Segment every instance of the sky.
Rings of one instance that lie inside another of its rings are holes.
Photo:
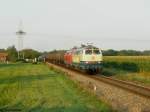
[[[17,42],[18,42],[17,37],[15,33],[18,29],[20,21],[22,21],[23,25],[22,27],[26,34],[24,37],[24,48],[30,48],[42,51],[49,51],[55,49],[69,49],[75,46],[80,46],[80,44],[84,44],[91,43],[96,46],[103,49],[114,49],[119,50],[123,49],[146,50],[150,50],[150,0],[0,0],[0,48],[7,48],[8,46],[15,45],[18,49]]]

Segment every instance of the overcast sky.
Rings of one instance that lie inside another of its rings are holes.
[[[78,46],[82,43],[92,43],[97,46],[103,49],[125,49],[146,50],[150,49],[150,0],[0,0],[0,48],[6,48],[11,45],[15,45],[17,48],[17,38],[14,31],[17,31],[20,20],[24,21],[23,22],[23,29],[28,33],[24,38],[24,48],[31,48],[42,51],[48,50],[59,49],[68,49],[74,46]]]

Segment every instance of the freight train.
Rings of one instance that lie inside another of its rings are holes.
[[[101,49],[98,48],[92,45],[83,45],[80,47],[75,47],[67,51],[54,51],[50,53],[46,56],[46,61],[48,61],[52,63],[61,64],[63,64],[65,66],[81,70],[83,70],[87,72],[97,73],[102,71],[102,66],[103,58]]]

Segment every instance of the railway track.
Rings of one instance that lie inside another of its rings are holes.
[[[62,65],[56,65],[59,66],[60,70],[62,68],[64,68],[66,73],[66,71],[70,71],[78,73],[80,75],[85,75],[83,76],[88,77],[94,79],[94,80],[103,82],[107,84],[112,85],[116,87],[120,88],[133,93],[147,98],[149,99],[150,97],[150,88],[145,87],[140,85],[138,85],[134,83],[129,82],[116,79],[100,75],[90,75],[86,73],[84,73],[75,69],[70,69],[66,67],[65,67]]]
[[[105,83],[110,84],[114,86],[116,86],[122,89],[124,89],[133,93],[140,95],[144,97],[150,98],[150,88],[149,88],[139,85],[129,82],[116,79],[104,76],[89,76],[92,78],[96,80],[101,81]]]

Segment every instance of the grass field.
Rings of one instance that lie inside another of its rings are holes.
[[[109,75],[125,80],[133,81],[137,83],[141,83],[143,84],[150,85],[150,56],[105,56],[104,59],[104,69],[103,74],[108,75]]]
[[[111,111],[110,107],[106,104],[96,99],[96,97],[87,92],[83,90],[65,76],[62,74],[53,71],[49,69],[46,65],[40,64],[36,65],[28,64],[11,64],[5,65],[1,64],[0,67],[0,111],[5,112],[5,111],[18,110],[18,112],[72,112],[111,112]]]

